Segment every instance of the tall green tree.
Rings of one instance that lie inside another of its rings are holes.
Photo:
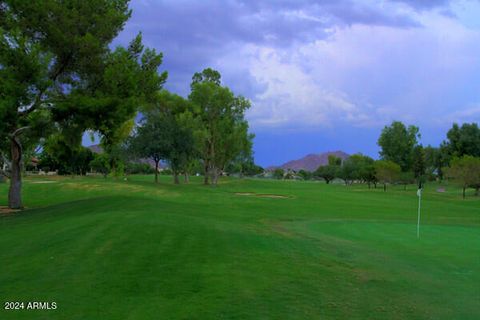
[[[359,160],[361,160],[357,157],[349,157],[343,162],[341,166],[337,172],[337,177],[343,180],[346,186],[347,185],[352,184],[354,180],[358,179],[359,177],[359,164],[360,166]]]
[[[426,171],[426,167],[425,152],[424,148],[420,145],[418,145],[414,147],[414,148],[412,156],[412,170],[414,177],[419,185],[420,188],[424,179]]]
[[[393,161],[399,165],[403,171],[409,171],[412,167],[414,149],[417,144],[420,137],[418,126],[411,126],[406,127],[403,123],[395,120],[390,126],[385,126],[378,140],[378,144],[381,148],[380,155],[383,160]]]
[[[135,154],[136,158],[148,158],[153,160],[155,164],[155,183],[158,183],[159,161],[167,159],[173,143],[171,138],[173,130],[173,125],[171,121],[162,111],[157,109],[158,110],[151,110],[145,114],[138,127],[134,135],[129,142],[129,147],[132,153]]]
[[[465,123],[460,126],[455,123],[452,127],[447,133],[447,140],[442,143],[442,146],[451,158],[456,157],[461,157],[465,155],[468,155],[476,157],[480,157],[480,129],[477,123]]]
[[[440,148],[436,147],[428,146],[424,148],[425,162],[425,170],[428,175],[433,178],[438,177],[440,180],[443,179],[444,174],[443,169],[448,166],[449,159],[450,157],[443,144]]]
[[[238,174],[242,177],[247,176],[253,176],[264,172],[263,168],[255,164],[254,159],[252,152],[251,140],[247,141],[248,144],[240,154],[227,164],[227,167],[224,169],[230,174]]]
[[[42,137],[46,137],[52,127],[70,128],[70,134],[79,137],[88,129],[98,132],[108,142],[123,123],[134,117],[137,107],[147,101],[159,90],[166,78],[166,73],[159,76],[157,70],[162,60],[162,55],[141,45],[141,36],[137,36],[127,48],[118,47],[112,51],[109,46],[111,42],[118,34],[131,14],[126,0],[61,1],[55,0],[33,1],[11,0],[1,0],[0,5],[0,121],[3,125],[0,130],[1,152],[10,158],[10,186],[8,203],[11,208],[21,208],[22,158],[24,149],[37,144]]]
[[[338,176],[345,181],[346,184],[350,184],[354,181],[359,181],[365,183],[370,187],[371,184],[376,182],[374,166],[374,160],[370,157],[364,155],[360,153],[349,156],[343,163],[339,172]]]
[[[171,142],[170,149],[166,156],[166,160],[169,162],[173,175],[175,184],[179,184],[179,175],[182,171],[185,176],[185,182],[188,182],[188,175],[193,165],[196,158],[199,154],[199,148],[198,137],[195,136],[201,126],[199,119],[195,116],[196,110],[194,104],[180,96],[169,92],[163,89],[158,95],[158,106],[165,118],[169,123],[169,138]]]
[[[145,110],[144,116],[130,142],[132,152],[139,157],[151,158],[155,163],[155,181],[158,182],[158,166],[160,161],[164,160],[168,162],[172,171],[174,179],[174,183],[178,184],[180,171],[187,172],[198,153],[194,135],[194,130],[197,126],[196,119],[192,117],[194,112],[192,103],[178,95],[162,90],[157,95],[157,101]]]
[[[204,166],[205,178],[204,183],[209,185],[209,179],[211,179],[212,184],[217,185],[218,178],[228,164],[247,148],[251,148],[251,142],[254,136],[248,132],[248,123],[245,119],[245,112],[250,106],[250,102],[246,99],[240,96],[235,96],[229,88],[221,86],[220,75],[217,71],[210,69],[205,69],[203,72],[195,74],[192,79],[191,88],[191,92],[189,98],[197,107],[198,112],[197,115],[202,123],[203,133],[203,137],[200,149],[201,156]]]
[[[369,188],[370,188],[372,183],[376,188],[376,184],[377,180],[375,174],[374,160],[370,157],[365,155],[359,154],[358,155],[354,155],[351,157],[355,156],[359,158],[358,163],[358,178],[364,182],[367,183]]]

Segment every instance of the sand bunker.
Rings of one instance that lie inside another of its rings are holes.
[[[12,214],[20,211],[22,210],[15,209],[11,209],[5,206],[0,206],[0,214]]]
[[[238,192],[234,194],[238,196],[251,196],[265,198],[289,198],[289,197],[284,195],[270,194],[259,194],[248,192]]]

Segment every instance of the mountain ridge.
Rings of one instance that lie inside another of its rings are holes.
[[[350,156],[350,155],[340,150],[336,151],[330,151],[318,154],[311,153],[299,159],[289,161],[281,165],[277,166],[271,166],[266,169],[269,170],[273,170],[279,168],[286,170],[291,170],[298,171],[303,169],[304,170],[312,172],[316,170],[319,166],[328,165],[328,158],[331,154],[344,160]]]

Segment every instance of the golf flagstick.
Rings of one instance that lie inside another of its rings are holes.
[[[417,230],[417,238],[419,238],[420,223],[420,219],[421,201],[422,189],[421,187],[417,190],[418,202],[418,213]]]

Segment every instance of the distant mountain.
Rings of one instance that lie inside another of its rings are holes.
[[[99,154],[103,153],[103,148],[98,144],[94,145],[92,145],[85,147],[91,150],[90,151],[94,153]]]
[[[289,170],[287,169],[298,171],[302,169],[308,171],[315,171],[319,166],[328,165],[328,158],[331,154],[344,160],[350,156],[342,151],[334,151],[332,152],[327,152],[319,154],[310,154],[300,159],[294,160],[287,162],[282,165],[278,166],[272,166],[267,168],[267,170],[272,170],[278,168],[284,169],[285,170]]]

